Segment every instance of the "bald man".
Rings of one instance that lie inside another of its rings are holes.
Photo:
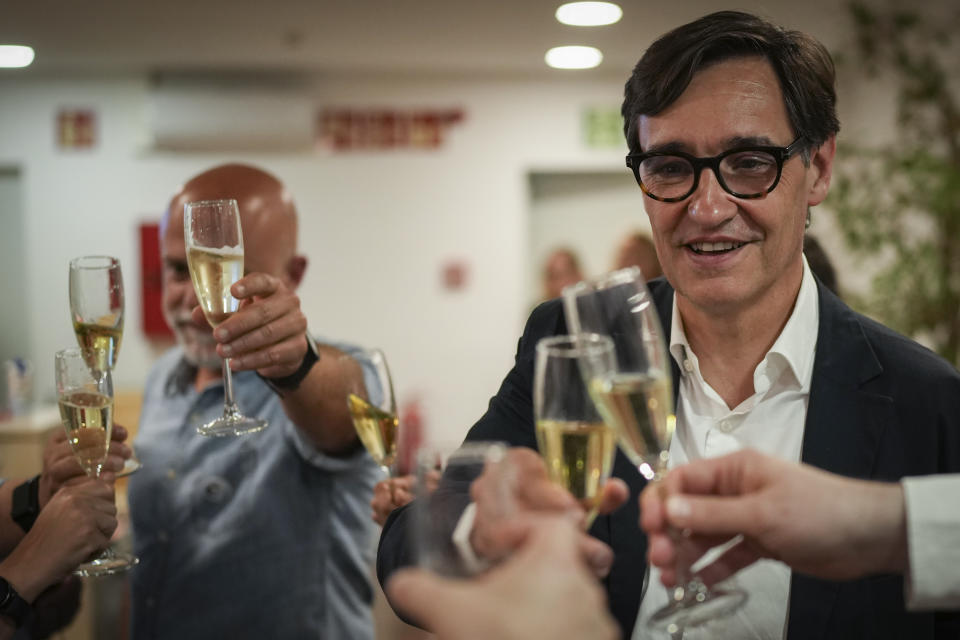
[[[144,467],[131,477],[129,494],[135,546],[141,564],[132,575],[133,639],[250,638],[374,638],[370,610],[372,594],[368,579],[374,533],[367,506],[379,471],[359,444],[346,409],[346,390],[365,375],[365,367],[341,353],[356,354],[354,348],[317,345],[306,335],[307,322],[295,293],[308,263],[297,251],[297,214],[283,183],[264,171],[243,165],[224,165],[205,172],[188,181],[173,198],[162,223],[163,309],[179,344],[159,360],[148,377],[136,447]],[[188,271],[183,223],[186,202],[224,198],[238,200],[245,247],[245,274],[230,290],[241,303],[238,311],[212,331],[200,311]],[[229,356],[236,399],[242,414],[268,420],[267,429],[248,436],[211,438],[197,435],[197,427],[221,415],[223,406],[222,361]]]

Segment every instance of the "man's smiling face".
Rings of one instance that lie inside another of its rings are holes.
[[[775,189],[764,197],[750,200],[737,198],[723,190],[712,171],[704,169],[697,190],[681,202],[667,203],[644,197],[664,274],[680,295],[696,307],[712,313],[734,313],[754,305],[769,295],[796,295],[802,272],[801,251],[807,208],[822,201],[829,184],[830,163],[817,160],[806,166],[798,153],[784,162],[781,178]],[[639,143],[644,152],[673,148],[700,157],[716,155],[733,147],[748,145],[787,146],[797,137],[790,124],[778,79],[765,57],[738,57],[715,63],[697,72],[687,88],[673,104],[654,116],[641,115],[638,121]]]

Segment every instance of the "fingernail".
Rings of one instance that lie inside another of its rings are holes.
[[[221,328],[216,330],[216,337],[221,340],[224,339],[228,338],[229,334],[229,332],[225,329]]]
[[[689,516],[691,512],[691,508],[689,502],[685,499],[678,496],[672,496],[666,499],[666,510],[668,515],[672,518],[685,518]]]
[[[222,351],[224,355],[224,356],[229,357],[232,353],[232,347],[229,345],[225,345],[223,346],[222,347]]]
[[[245,295],[246,291],[246,289],[244,285],[239,285],[239,284],[235,286],[235,289],[238,295],[243,296]]]

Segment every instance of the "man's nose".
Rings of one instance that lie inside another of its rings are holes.
[[[192,310],[199,303],[192,281],[189,280],[184,283],[185,292],[184,293],[184,304]]]
[[[716,175],[710,167],[702,167],[698,186],[690,197],[687,207],[689,215],[702,225],[706,227],[714,227],[719,225],[736,215],[737,206],[730,195],[722,188]]]
[[[166,284],[168,288],[172,288],[171,297],[177,306],[191,310],[199,304],[191,279],[178,279],[178,281]]]

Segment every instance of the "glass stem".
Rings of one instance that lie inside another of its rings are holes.
[[[113,559],[115,555],[112,549],[110,540],[107,541],[107,546],[98,553],[95,552],[91,560],[108,560]],[[102,464],[97,466],[96,466],[92,476],[96,479],[100,479],[102,471]]]
[[[670,535],[674,542],[677,552],[676,571],[677,579],[673,594],[673,600],[687,602],[692,604],[700,599],[709,590],[705,583],[699,578],[693,575],[691,570],[693,565],[699,558],[694,556],[694,549],[686,534],[681,530],[670,528]]]
[[[386,479],[390,497],[391,502],[395,502],[395,490],[393,480],[393,475],[389,466],[385,465],[381,465],[381,469],[383,470],[386,475]]]
[[[692,576],[691,566],[700,558],[693,556],[694,549],[684,532],[672,527],[668,527],[668,533],[674,544],[677,551],[676,567],[676,583],[672,596],[675,602],[686,602],[697,599],[697,594],[705,594],[709,589],[701,579]],[[658,483],[666,474],[665,465],[659,465],[652,477],[647,479],[653,483]],[[650,469],[641,467],[639,472],[646,477]],[[657,488],[662,491],[662,485]],[[665,495],[661,494],[665,500]]]
[[[232,378],[232,373],[229,364],[229,359],[225,358],[223,362],[224,392],[224,415],[237,415],[239,411],[234,399],[233,383]]]

